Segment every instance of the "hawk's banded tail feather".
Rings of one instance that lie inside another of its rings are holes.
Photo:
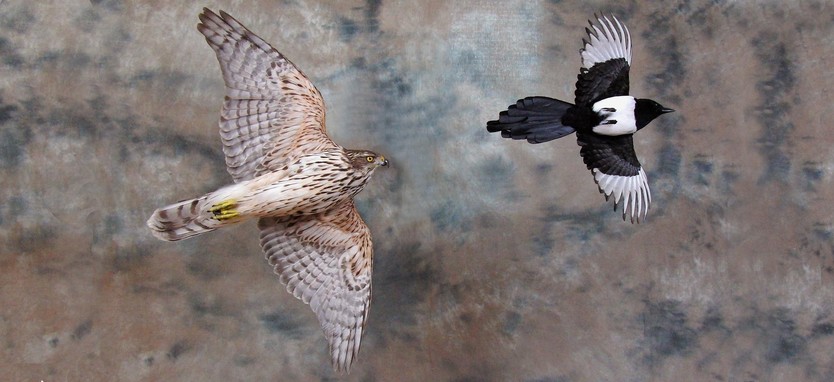
[[[566,102],[546,97],[528,97],[520,100],[514,105],[510,105],[507,110],[500,112],[498,120],[489,121],[486,128],[490,132],[501,132],[502,138],[525,139],[530,143],[542,143],[568,135],[574,132],[574,128],[563,124],[561,119],[573,105]]]
[[[212,231],[220,227],[236,223],[241,220],[237,211],[234,199],[224,199],[224,195],[214,192],[195,199],[187,200],[176,203],[157,209],[146,223],[154,236],[164,241],[176,241],[188,238]]]

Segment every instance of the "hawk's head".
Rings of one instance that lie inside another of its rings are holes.
[[[383,156],[367,150],[346,150],[348,156],[354,168],[363,170],[367,172],[371,171],[381,166],[388,166],[388,160]]]

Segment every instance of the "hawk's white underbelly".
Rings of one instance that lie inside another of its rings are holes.
[[[635,98],[630,96],[616,96],[601,100],[593,104],[591,109],[604,119],[600,124],[592,128],[592,132],[603,135],[615,136],[627,134],[631,134],[637,131],[636,123],[634,115],[635,103]]]

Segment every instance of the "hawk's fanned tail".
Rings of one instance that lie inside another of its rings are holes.
[[[234,208],[234,201],[225,197],[225,193],[214,192],[194,199],[182,201],[157,209],[146,223],[151,230],[153,235],[161,240],[170,241],[178,241],[212,231],[221,227],[239,222],[241,219]]]
[[[560,138],[573,133],[575,129],[562,123],[562,118],[573,105],[569,103],[548,97],[528,97],[520,100],[514,105],[510,105],[507,110],[500,112],[498,120],[489,121],[486,128],[490,132],[501,132],[502,138],[525,139],[530,143],[541,143]]]

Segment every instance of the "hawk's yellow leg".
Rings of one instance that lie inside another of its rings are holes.
[[[213,205],[213,206],[207,210],[213,214],[213,218],[220,221],[225,220],[232,219],[239,216],[239,212],[233,208],[236,206],[236,201],[233,199],[229,199]]]

